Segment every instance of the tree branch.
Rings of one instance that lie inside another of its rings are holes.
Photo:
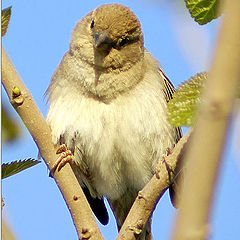
[[[19,115],[36,143],[43,158],[49,169],[51,168],[57,158],[56,151],[51,140],[51,133],[47,124],[36,105],[30,93],[25,86],[3,48],[2,49],[2,82],[12,105]],[[54,178],[64,198],[72,217],[79,239],[84,239],[99,240],[103,239],[90,207],[80,186],[69,164],[66,164],[61,171],[55,171]]]
[[[129,212],[129,213],[118,235],[117,240],[123,239],[126,240],[136,240],[136,235],[140,234],[142,229],[151,215],[157,203],[162,196],[165,192],[171,183],[171,176],[169,179],[169,173],[170,175],[169,169],[174,173],[178,161],[182,154],[183,147],[187,142],[192,131],[190,129],[187,134],[182,137],[173,150],[172,154],[168,156],[162,161],[158,163],[156,172],[152,178],[143,189],[139,192],[137,197]]]
[[[177,219],[173,240],[192,239],[206,239],[208,232],[208,224],[215,186],[222,153],[225,141],[232,108],[240,78],[240,13],[240,1],[236,0],[230,1],[228,0],[224,2],[225,6],[225,15],[223,19],[218,42],[212,68],[210,72],[208,81],[206,83],[205,90],[203,94],[203,101],[200,108],[194,131],[186,157],[186,162],[188,162],[188,167],[185,178],[179,213]]]

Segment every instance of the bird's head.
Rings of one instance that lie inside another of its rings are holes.
[[[99,7],[88,14],[82,19],[78,23],[73,32],[71,43],[71,52],[80,57],[88,63],[106,71],[118,70],[123,71],[128,69],[143,58],[144,51],[143,40],[143,36],[140,23],[134,13],[128,8],[120,4],[107,4]]]

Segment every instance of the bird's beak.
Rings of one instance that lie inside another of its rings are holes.
[[[102,47],[106,48],[107,46],[107,48],[112,44],[112,40],[111,40],[107,31],[104,31],[100,33],[95,33],[94,36],[94,44],[95,48],[99,48]]]

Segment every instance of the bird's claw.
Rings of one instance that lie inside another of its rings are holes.
[[[56,160],[50,171],[50,176],[53,176],[56,170],[60,171],[67,163],[72,163],[73,161],[73,157],[72,152],[68,149],[67,148],[65,144],[63,144],[57,149],[56,154],[59,154],[59,156]]]
[[[166,151],[166,155],[165,153],[162,157],[162,163],[164,163],[164,165],[165,165],[169,175],[169,179],[170,177],[170,173],[174,173],[173,172],[171,168],[168,163],[167,164],[166,157],[168,157],[171,153],[171,152],[170,148],[167,148]],[[160,171],[161,167],[159,170],[159,166],[158,164],[155,170],[155,172],[157,179],[160,179]]]

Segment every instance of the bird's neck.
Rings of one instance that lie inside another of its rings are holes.
[[[91,84],[87,86],[86,90],[87,90],[90,96],[100,100],[101,101],[108,103],[110,102],[119,96],[125,94],[129,94],[130,91],[143,79],[144,75],[144,64],[143,60],[142,60],[127,68],[108,69],[104,71],[100,66],[94,66],[94,78]]]

